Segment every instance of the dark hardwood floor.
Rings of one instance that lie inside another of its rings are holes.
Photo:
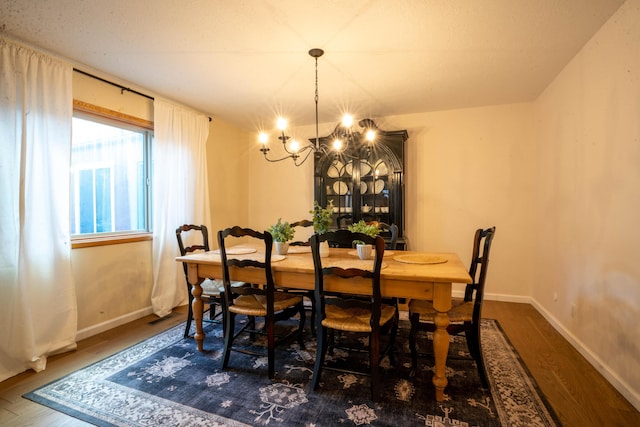
[[[525,304],[485,301],[483,309],[483,317],[497,319],[511,342],[519,354],[564,426],[640,426],[640,413],[576,350],[555,330],[533,306]]]
[[[565,427],[577,426],[640,426],[640,413],[595,370],[531,305],[490,301],[486,301],[483,314],[487,318],[497,319],[511,342],[515,347]],[[50,357],[46,370],[39,373],[28,371],[0,383],[0,426],[85,426],[90,425],[20,397],[25,393],[45,384],[182,322],[186,317],[186,307],[179,307],[169,318],[158,320],[154,315],[146,317],[79,342],[77,351]]]

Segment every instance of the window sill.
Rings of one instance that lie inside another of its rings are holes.
[[[72,249],[100,246],[112,245],[152,240],[152,233],[132,233],[130,234],[120,234],[104,236],[78,237],[71,239]]]

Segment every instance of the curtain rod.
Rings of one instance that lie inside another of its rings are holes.
[[[145,94],[132,89],[110,81],[84,71],[79,69],[73,68],[73,71],[77,72],[84,75],[114,86],[120,88],[121,94],[126,91],[133,93],[151,100],[154,100],[154,97]],[[212,117],[208,117],[210,123],[212,121]]]

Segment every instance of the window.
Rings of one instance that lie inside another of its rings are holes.
[[[70,180],[71,185],[70,216],[71,234],[75,237],[94,237],[128,233],[150,232],[150,158],[152,131],[146,126],[137,125],[124,120],[120,117],[109,118],[106,114],[97,115],[75,109],[73,118],[72,149]]]

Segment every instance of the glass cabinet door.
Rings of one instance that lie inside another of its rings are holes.
[[[352,176],[353,170],[352,165],[352,161],[343,162],[344,159],[335,159],[330,162],[323,176],[325,191],[320,203],[325,206],[332,202],[333,206],[334,216],[333,226],[337,229],[339,222],[350,218],[353,213],[353,180]]]
[[[390,212],[391,204],[390,205],[389,192],[391,187],[391,183],[388,172],[388,167],[383,159],[372,159],[371,162],[364,162],[361,166],[360,200],[361,212],[361,217],[366,221],[375,221],[386,222],[387,216]]]

